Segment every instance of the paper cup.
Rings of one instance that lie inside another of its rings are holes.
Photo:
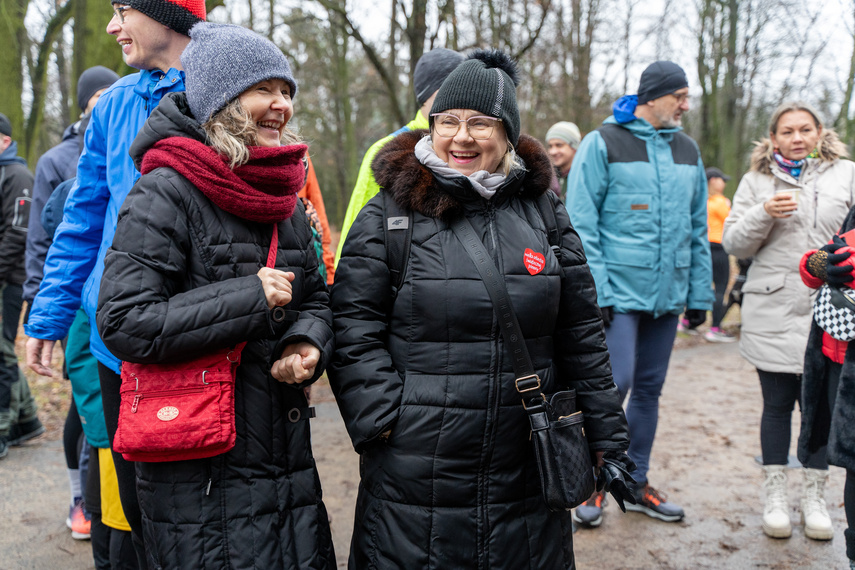
[[[791,195],[793,200],[798,203],[800,190],[798,189],[781,189],[775,192],[776,195],[787,194]]]

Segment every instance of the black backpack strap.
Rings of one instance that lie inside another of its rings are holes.
[[[554,209],[554,205],[550,196],[550,192],[544,192],[537,198],[536,203],[546,227],[548,242],[556,258],[561,262],[560,235]]]
[[[403,283],[411,246],[413,217],[412,212],[402,207],[386,192],[381,189],[384,215],[384,236],[386,247],[387,264],[391,275],[391,289],[392,299],[396,297]]]

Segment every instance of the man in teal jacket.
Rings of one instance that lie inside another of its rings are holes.
[[[153,110],[167,93],[184,90],[184,77],[179,58],[190,39],[188,30],[206,17],[204,0],[113,0],[114,14],[105,31],[116,37],[126,63],[141,72],[123,77],[103,93],[95,107],[84,137],[84,149],[78,162],[77,181],[66,201],[63,220],[57,230],[46,260],[43,280],[33,304],[25,330],[29,338],[27,344],[27,363],[36,373],[51,376],[50,364],[54,343],[67,335],[82,304],[90,323],[94,323],[105,254],[113,239],[119,209],[139,176],[129,153],[130,145]],[[120,378],[120,361],[105,348],[96,328],[91,326],[90,350],[97,359],[107,428],[111,443],[117,427]],[[133,463],[125,462],[120,454],[113,453],[122,506],[133,533],[133,540],[140,567],[146,567],[140,524],[140,513],[136,495]]]
[[[688,320],[702,323],[713,302],[710,249],[707,238],[707,189],[705,173],[697,144],[681,131],[682,114],[689,110],[688,83],[684,70],[670,61],[656,61],[643,72],[637,95],[625,96],[615,103],[614,114],[581,142],[570,174],[566,204],[572,221],[583,242],[588,263],[595,280],[611,358],[614,379],[623,397],[630,394],[626,413],[632,439],[628,453],[639,468],[632,474],[637,481],[636,504],[626,507],[668,522],[680,521],[685,514],[679,506],[669,502],[647,482],[647,471],[658,419],[658,401],[664,383],[679,316],[685,308]],[[596,494],[573,514],[576,522],[590,527],[601,524],[604,495]]]
[[[346,213],[342,228],[335,258],[336,266],[340,258],[344,242],[350,229],[358,214],[368,201],[378,193],[380,188],[375,180],[371,166],[374,158],[383,147],[396,136],[404,132],[429,128],[429,114],[436,94],[445,78],[464,60],[464,56],[455,51],[443,48],[436,48],[423,55],[417,62],[414,72],[414,87],[416,99],[420,107],[413,120],[396,131],[374,143],[368,150],[364,156]]]

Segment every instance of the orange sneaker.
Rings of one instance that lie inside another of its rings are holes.
[[[66,525],[71,530],[72,538],[78,540],[90,540],[91,518],[88,512],[85,511],[83,499],[79,498],[75,498],[73,505],[69,507],[69,515],[66,521]]]
[[[592,528],[600,526],[603,520],[603,507],[606,503],[606,498],[605,491],[597,492],[595,491],[587,501],[575,509],[572,516],[574,522],[582,526]]]
[[[636,490],[634,494],[638,504],[625,503],[627,511],[632,511],[641,512],[651,517],[667,522],[679,522],[684,518],[685,514],[682,508],[675,504],[668,502],[665,496],[648,484]]]

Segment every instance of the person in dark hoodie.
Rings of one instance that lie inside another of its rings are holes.
[[[549,157],[540,142],[521,133],[516,97],[517,65],[503,52],[478,50],[451,72],[438,91],[429,118],[430,129],[400,134],[380,150],[372,165],[382,191],[361,210],[345,243],[332,294],[337,348],[329,379],[354,447],[360,455],[361,474],[349,568],[457,568],[553,570],[574,568],[570,512],[551,512],[543,499],[527,416],[516,388],[512,349],[504,342],[487,287],[452,225],[466,219],[500,270],[544,394],[575,388],[578,408],[583,412],[589,446],[599,463],[614,461],[630,469],[626,423],[612,374],[593,282],[580,241],[557,197],[548,189],[553,175]],[[392,201],[412,215],[412,237],[408,261],[400,267],[387,261],[384,206]],[[548,238],[544,218],[554,216],[556,237]],[[401,270],[405,273],[394,297],[392,273]]]
[[[37,405],[30,392],[28,381],[19,367],[15,349],[15,345],[23,302],[23,285],[26,275],[24,266],[25,248],[33,185],[33,176],[28,169],[26,161],[18,156],[17,144],[12,138],[12,128],[10,120],[0,113],[0,294],[2,298],[2,335],[0,339],[0,459],[8,455],[8,446],[39,435],[46,430],[37,417]]]
[[[240,26],[198,23],[180,60],[185,71],[186,93],[170,93],[157,106],[130,149],[142,175],[120,209],[115,236],[105,258],[96,322],[105,346],[124,362],[161,363],[186,360],[245,341],[234,387],[236,442],[231,451],[209,458],[180,461],[136,463],[137,489],[149,568],[334,569],[336,565],[328,519],[310,443],[309,418],[313,415],[302,389],[319,378],[332,355],[333,337],[328,291],[319,270],[311,229],[297,194],[304,184],[306,147],[287,128],[297,87],[285,56],[272,42]],[[266,267],[271,248],[276,268]]]

